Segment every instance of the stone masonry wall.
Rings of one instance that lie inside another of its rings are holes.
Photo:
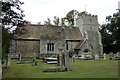
[[[94,54],[92,55],[97,54],[98,54],[102,55],[103,51],[102,47],[101,36],[99,31],[99,27],[97,19],[97,16],[96,15],[87,14],[83,15],[78,19],[77,20],[76,27],[77,25],[82,33],[82,36],[86,39],[87,39],[85,43],[82,48],[82,51],[81,52],[85,50],[83,49],[88,49]]]

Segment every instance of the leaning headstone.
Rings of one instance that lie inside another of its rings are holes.
[[[104,56],[105,61],[107,58],[106,57],[106,53],[103,54]]]
[[[95,60],[98,61],[99,61],[99,55],[97,54],[95,54]]]
[[[11,58],[9,54],[8,53],[6,64],[6,68],[9,68],[10,66],[10,62]]]

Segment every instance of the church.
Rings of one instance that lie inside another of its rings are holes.
[[[12,44],[10,48],[10,53],[12,58],[17,58],[20,53],[23,57],[33,57],[35,54],[35,56],[40,58],[43,55],[55,55],[60,53],[61,50],[64,53],[68,52],[67,53],[71,52],[76,54],[78,55],[82,55],[82,54],[86,49],[90,52],[91,52],[94,57],[95,54],[102,55],[103,53],[103,49],[101,39],[101,35],[99,31],[99,26],[97,18],[97,15],[86,14],[82,14],[76,21],[76,25],[75,27],[59,26],[49,26],[45,25],[31,24],[26,24],[24,27],[20,28],[26,31],[22,34],[20,34],[16,35],[16,37],[12,42]]]

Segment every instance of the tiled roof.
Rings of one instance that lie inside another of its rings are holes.
[[[56,26],[52,26],[38,25],[32,24],[28,24],[23,27],[24,28],[26,29],[26,32],[23,34],[17,35],[17,38],[22,39],[49,39],[47,38],[52,39],[59,39],[74,40],[83,40],[83,38],[78,27],[70,27]]]

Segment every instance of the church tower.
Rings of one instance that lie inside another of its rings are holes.
[[[93,15],[89,14],[86,12],[85,12],[82,14],[81,15],[76,21],[76,26],[79,27],[80,31],[81,31],[82,35],[85,39],[86,40],[83,46],[81,51],[84,51],[85,49],[89,49],[89,51],[93,53],[93,55],[97,54],[102,55],[103,51],[103,49],[101,39],[101,35],[99,31],[99,26],[97,18],[97,15]]]

